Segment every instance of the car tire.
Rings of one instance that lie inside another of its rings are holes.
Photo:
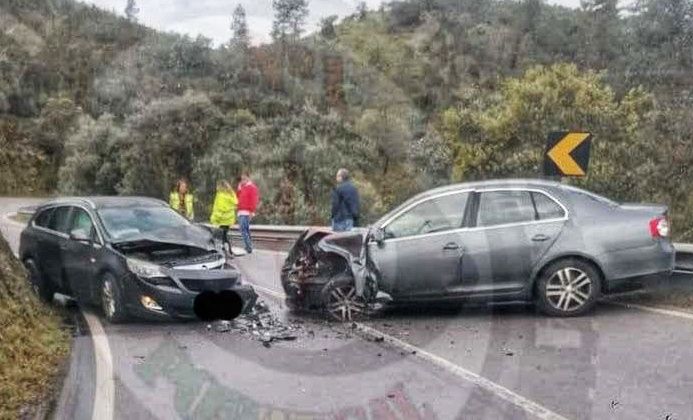
[[[356,288],[354,280],[349,274],[338,274],[324,286],[322,293],[323,309],[328,317],[336,321],[343,322],[352,322],[360,320],[366,317],[368,308],[366,300],[356,294]]]
[[[128,320],[128,315],[123,302],[123,298],[116,277],[110,273],[105,273],[102,277],[100,298],[101,308],[107,321],[114,324],[122,323]]]
[[[557,261],[551,264],[544,269],[535,285],[535,302],[539,310],[548,316],[563,317],[570,317],[583,315],[593,309],[601,295],[602,285],[602,279],[600,273],[593,264],[582,260],[570,258]]]
[[[27,273],[27,280],[29,285],[35,294],[44,302],[51,303],[56,289],[49,283],[41,273],[35,262],[31,259],[27,259],[24,263]]]

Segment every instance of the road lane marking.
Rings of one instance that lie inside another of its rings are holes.
[[[105,331],[98,317],[90,312],[80,309],[89,327],[95,355],[96,372],[94,396],[92,416],[92,420],[112,420],[114,415],[114,405],[115,389],[112,359],[112,355]],[[5,223],[13,226],[24,228],[27,224],[11,219],[12,214],[5,214],[3,218]]]
[[[271,298],[282,301],[284,300],[285,296],[284,294],[248,281],[254,288],[262,293],[263,293],[270,296]],[[247,275],[246,278],[247,280]]]
[[[369,326],[356,322],[357,330],[362,332],[373,338],[380,338],[392,345],[436,366],[478,387],[483,389],[520,408],[538,419],[565,420],[566,418],[533,401],[518,394],[478,374],[464,368],[446,359],[429,352]]]
[[[95,353],[96,371],[94,401],[92,416],[92,420],[109,420],[113,419],[115,389],[112,356],[107,336],[98,317],[90,312],[81,310],[88,324],[90,331]]]
[[[521,409],[527,413],[539,419],[552,420],[566,420],[566,418],[535,402],[516,393],[509,389],[443,358],[367,325],[360,323],[355,323],[357,331],[372,338],[382,338],[385,342],[422,360],[432,364],[457,377],[489,392]],[[246,281],[260,292],[274,299],[281,300],[285,298],[284,294],[263,286],[257,285],[249,280],[246,274]]]

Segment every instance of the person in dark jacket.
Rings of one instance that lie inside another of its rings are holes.
[[[350,231],[354,226],[358,226],[360,207],[360,202],[358,191],[351,181],[349,171],[343,168],[338,170],[336,178],[338,184],[332,192],[332,208],[331,212],[332,226],[333,231],[338,232]]]

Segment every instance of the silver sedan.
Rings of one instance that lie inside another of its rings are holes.
[[[502,180],[459,184],[436,189],[417,195],[384,216],[371,227],[338,234],[323,230],[306,232],[295,245],[285,263],[282,280],[290,307],[318,308],[339,319],[350,320],[362,315],[377,296],[388,296],[396,302],[458,300],[513,301],[533,301],[544,313],[555,316],[575,316],[589,311],[596,303],[600,295],[633,285],[642,280],[670,274],[674,265],[674,250],[669,235],[669,225],[666,205],[620,204],[587,191],[559,183],[539,180]]]

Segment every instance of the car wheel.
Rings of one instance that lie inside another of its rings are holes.
[[[29,285],[35,294],[43,301],[48,303],[52,302],[55,291],[54,287],[48,283],[41,273],[36,264],[32,259],[27,259],[24,264],[27,271],[27,278]]]
[[[342,322],[348,322],[360,320],[366,316],[367,312],[367,301],[362,297],[357,295],[353,277],[346,275],[338,275],[325,286],[322,292],[324,309],[332,319]]]
[[[121,323],[127,320],[127,313],[123,303],[122,296],[115,277],[109,273],[103,275],[101,286],[101,305],[105,318],[111,323]]]
[[[590,263],[575,259],[564,259],[556,262],[547,267],[542,273],[536,285],[536,303],[539,309],[547,315],[563,317],[578,316],[590,311],[596,304],[601,292],[601,276],[595,267]]]

